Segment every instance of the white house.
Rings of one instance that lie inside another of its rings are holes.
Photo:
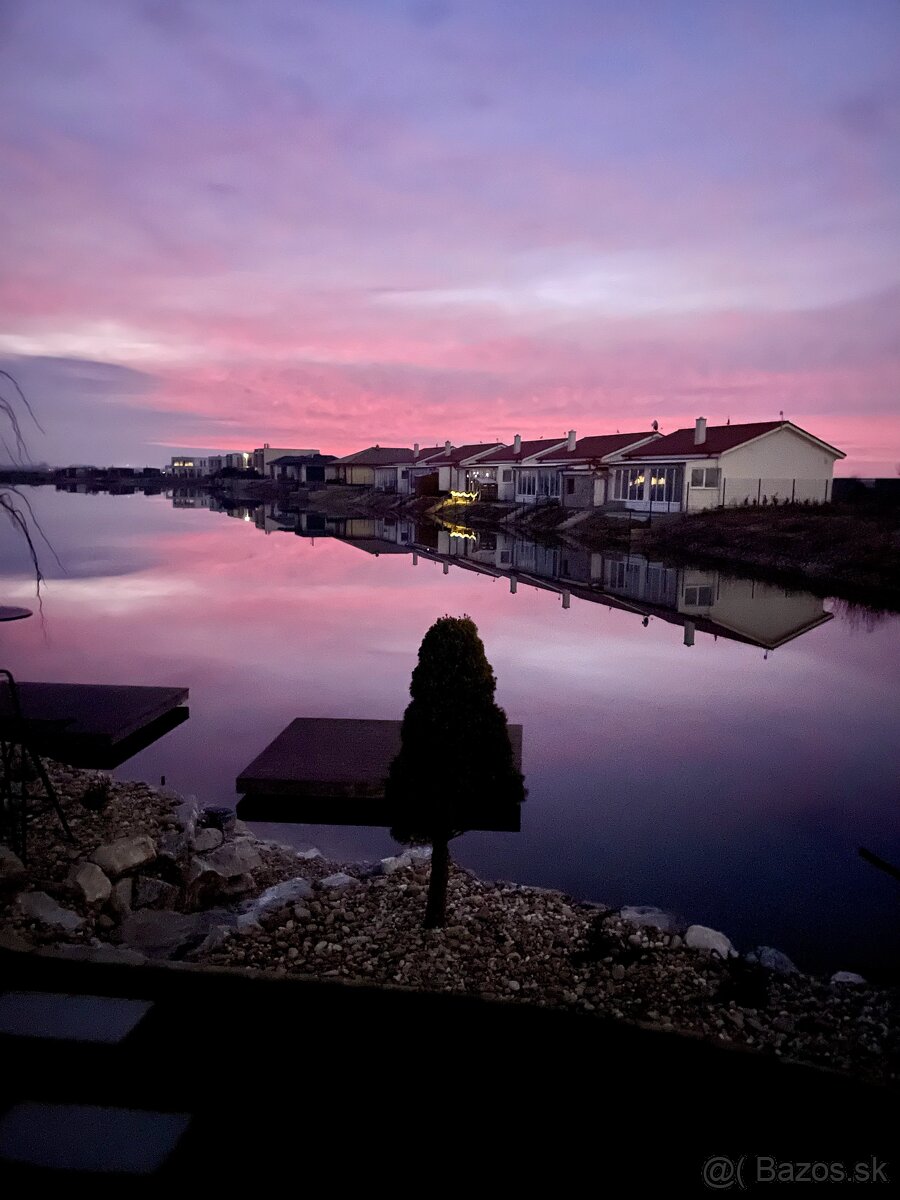
[[[251,458],[251,464],[255,470],[265,477],[269,475],[269,464],[276,459],[285,456],[310,456],[319,454],[319,449],[287,448],[273,448],[266,442],[263,447],[254,449]]]
[[[502,502],[535,503],[543,500],[558,499],[560,480],[558,472],[553,468],[542,468],[537,465],[537,457],[544,452],[560,448],[566,444],[566,439],[523,440],[517,433],[512,444],[490,453],[479,460],[479,468],[495,468],[498,500]]]
[[[482,466],[482,461],[503,448],[503,443],[490,443],[468,444],[453,448],[448,442],[443,450],[428,462],[429,470],[438,470],[438,490],[443,493],[454,491],[479,493],[480,498],[487,500],[496,498],[497,470],[496,466]]]
[[[610,505],[643,512],[701,511],[712,507],[796,502],[826,503],[831,497],[834,462],[845,457],[843,452],[788,421],[709,426],[704,418],[698,418],[694,428],[680,429],[621,455],[621,464],[613,467],[606,501]]]
[[[437,457],[451,449],[451,443],[447,440],[442,447],[438,446],[422,448],[418,443],[414,444],[412,456],[412,460],[398,464],[396,490],[402,495],[414,495],[421,486],[426,477],[437,474],[437,468],[432,465]],[[433,482],[433,491],[438,491],[437,477]]]
[[[610,476],[611,464],[618,462],[626,452],[645,445],[661,436],[653,430],[577,438],[576,431],[570,430],[564,445],[536,455],[537,467],[532,469],[555,470],[559,476],[558,485],[554,490],[561,504],[567,507],[583,509],[604,504],[607,498],[607,484]]]

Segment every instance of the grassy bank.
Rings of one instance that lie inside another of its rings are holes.
[[[743,573],[759,573],[815,592],[832,594],[878,607],[900,610],[900,515],[896,511],[870,510],[856,506],[832,506],[810,509],[788,506],[781,508],[716,510],[662,523],[631,534],[635,549],[674,560],[688,560],[730,567]]]

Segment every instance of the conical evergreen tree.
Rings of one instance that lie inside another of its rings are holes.
[[[520,803],[525,795],[523,777],[515,765],[504,711],[494,702],[496,680],[472,618],[444,616],[428,630],[421,645],[410,688],[411,699],[403,718],[400,752],[392,763],[385,795],[396,811],[392,836],[407,844],[432,844],[432,858],[425,927],[444,925],[451,839],[465,831],[466,822],[481,805],[502,806]]]

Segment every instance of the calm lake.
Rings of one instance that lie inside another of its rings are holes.
[[[896,978],[900,947],[899,885],[857,857],[861,845],[900,863],[898,762],[900,739],[900,619],[705,571],[678,571],[631,556],[544,548],[507,536],[373,522],[337,523],[264,509],[209,510],[208,499],[70,494],[39,487],[25,491],[65,570],[44,549],[44,618],[0,627],[0,661],[22,679],[188,686],[191,719],[118,769],[119,777],[160,781],[205,803],[235,803],[234,778],[291,719],[300,716],[400,718],[420,640],[432,620],[445,613],[473,616],[498,678],[498,700],[524,731],[524,768],[529,792],[519,833],[470,832],[453,844],[454,858],[482,875],[565,889],[577,897],[617,904],[653,904],[725,931],[742,950],[759,943],[781,947],[805,969],[847,969]],[[318,848],[336,860],[374,859],[395,851],[387,829],[259,825],[259,833]],[[5,524],[0,529],[0,603],[28,603],[35,593],[24,548]]]

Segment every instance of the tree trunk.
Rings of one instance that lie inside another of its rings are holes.
[[[433,840],[428,892],[424,925],[425,929],[443,927],[446,922],[446,901],[449,872],[449,840],[446,836]]]

